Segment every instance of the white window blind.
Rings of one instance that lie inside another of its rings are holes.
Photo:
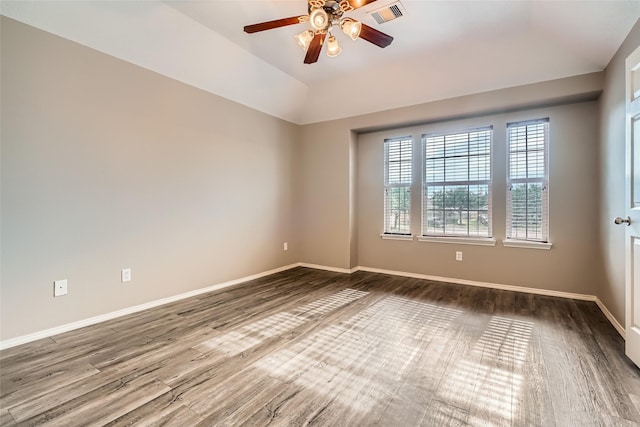
[[[384,234],[399,234],[408,235],[411,233],[410,228],[410,211],[411,207],[410,198],[410,189],[412,181],[412,137],[396,138],[384,141]]]
[[[492,126],[455,133],[423,135],[425,177],[423,197],[422,235],[428,236],[492,237],[491,186],[491,154]]]
[[[548,242],[549,215],[548,198],[548,149],[549,119],[512,123],[507,125],[508,163],[507,204],[507,238],[517,240],[524,240],[542,242]]]

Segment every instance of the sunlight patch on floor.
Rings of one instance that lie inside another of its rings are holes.
[[[316,316],[325,314],[365,296],[369,293],[348,288],[341,291],[336,294],[325,297],[304,305],[292,310],[295,314],[308,317]]]
[[[390,397],[390,393],[398,387],[398,381],[410,367],[430,336],[450,327],[461,311],[393,296],[384,298],[350,318],[336,325],[331,325],[312,335],[256,362],[256,366],[264,369],[275,378],[304,387],[317,393],[322,399],[337,400],[346,407],[359,411],[368,411]]]
[[[335,294],[317,300],[299,307],[289,312],[280,312],[245,325],[236,330],[221,334],[201,343],[194,347],[197,351],[206,352],[214,350],[224,353],[230,356],[234,356],[262,343],[267,339],[277,336],[281,336],[316,317],[333,311],[367,295],[369,293],[347,288]]]
[[[445,374],[445,381],[437,399],[445,401],[451,406],[468,410],[469,418],[466,422],[472,425],[495,426],[511,425],[515,413],[522,404],[523,366],[526,361],[533,328],[533,322],[510,319],[505,317],[493,316],[480,338],[476,341],[468,355],[464,356],[457,364],[453,372]],[[439,413],[435,418],[446,419],[446,414]],[[470,407],[468,402],[474,402]]]

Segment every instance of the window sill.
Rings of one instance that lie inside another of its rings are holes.
[[[390,234],[384,233],[380,235],[381,238],[385,240],[401,240],[410,241],[414,239],[414,236],[412,235],[391,234]]]
[[[496,240],[491,238],[460,237],[448,237],[426,236],[419,236],[418,240],[422,242],[432,242],[437,243],[458,244],[471,245],[484,246],[496,246]]]
[[[501,242],[504,247],[523,248],[536,249],[543,250],[547,250],[551,249],[552,245],[553,244],[549,243],[520,240],[506,239]]]

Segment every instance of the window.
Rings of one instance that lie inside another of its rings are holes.
[[[492,126],[455,133],[423,135],[425,176],[423,201],[422,235],[427,236],[488,238],[492,236],[491,189],[491,152]]]
[[[388,140],[384,141],[384,234],[393,234],[410,235],[410,211],[411,207],[410,198],[410,188],[412,181],[412,141],[411,137],[407,137]]]
[[[548,243],[548,137],[549,119],[513,123],[507,125],[508,164],[507,179],[507,239],[523,240]]]

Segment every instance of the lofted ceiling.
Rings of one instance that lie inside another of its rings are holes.
[[[331,59],[322,52],[317,64],[303,65],[304,52],[292,37],[308,27],[306,23],[249,35],[241,31],[245,25],[307,13],[306,0],[64,1],[23,1],[1,0],[0,13],[7,16],[291,122],[303,124],[341,118],[470,94],[599,71],[603,70],[640,16],[640,0],[577,1],[448,1],[400,0],[406,15],[381,25],[374,21],[370,12],[395,2],[391,0],[380,0],[345,14],[394,37],[392,45],[382,49],[361,39],[352,41],[340,31],[334,32],[343,48],[343,54]]]

